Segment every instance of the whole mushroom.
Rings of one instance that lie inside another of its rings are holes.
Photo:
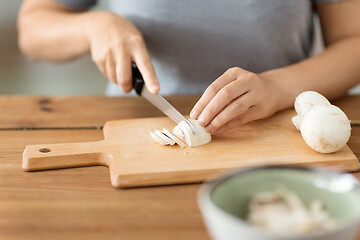
[[[324,153],[330,153],[335,152],[339,150],[344,146],[345,146],[349,139],[351,134],[351,127],[350,122],[344,112],[339,108],[333,105],[321,105],[314,108],[307,113],[303,119],[301,125],[300,131],[302,136],[304,140],[310,147],[319,152]]]
[[[305,91],[298,95],[296,98],[294,106],[295,109],[301,120],[302,119],[303,119],[306,114],[315,107],[319,105],[331,105],[331,103],[322,95],[314,91]]]
[[[300,131],[300,127],[302,119],[301,118],[299,115],[297,115],[292,118],[292,122],[295,127],[298,131]]]
[[[305,142],[314,150],[323,153],[330,153],[338,151],[344,146],[345,146],[349,139],[351,134],[351,127],[349,119],[341,109],[333,105],[322,95],[313,91],[307,91],[302,93],[296,98],[294,106],[298,115],[294,116],[292,119],[293,124],[300,132]]]

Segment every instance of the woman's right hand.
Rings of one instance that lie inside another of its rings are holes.
[[[92,59],[97,65],[103,74],[110,80],[118,85],[124,93],[130,92],[132,88],[132,63],[134,62],[140,71],[150,92],[157,93],[160,88],[155,72],[142,35],[136,27],[128,21],[118,15],[108,12],[93,12],[93,17],[89,22],[87,30],[87,34],[89,41]]]

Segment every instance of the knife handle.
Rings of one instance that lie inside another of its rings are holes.
[[[138,95],[141,95],[142,90],[145,84],[144,80],[140,72],[135,63],[133,63],[132,66],[133,86],[134,89]]]

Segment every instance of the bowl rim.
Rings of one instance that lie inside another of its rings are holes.
[[[267,169],[296,170],[311,172],[315,174],[321,174],[324,176],[332,177],[337,176],[347,176],[347,179],[353,183],[352,188],[348,191],[354,191],[358,192],[360,197],[360,191],[359,182],[355,177],[350,174],[345,172],[328,169],[321,167],[293,165],[284,164],[280,165],[268,165],[256,166],[233,170],[223,173],[217,174],[205,181],[200,187],[198,193],[198,205],[203,215],[205,205],[211,208],[219,214],[226,218],[236,222],[248,228],[248,231],[265,237],[275,237],[279,239],[298,239],[326,236],[339,232],[352,227],[352,226],[360,221],[360,214],[355,218],[353,220],[344,222],[333,229],[323,232],[316,232],[298,235],[285,235],[266,232],[251,225],[245,220],[225,211],[216,205],[211,199],[211,195],[215,188],[226,181],[236,176],[255,171]]]

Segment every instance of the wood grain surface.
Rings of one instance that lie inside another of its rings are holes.
[[[6,96],[0,96],[0,107],[1,111],[0,118],[0,129],[18,128],[89,128],[102,127],[106,121],[122,119],[152,117],[164,116],[162,113],[144,99],[137,97],[111,97],[98,96],[94,97],[80,96],[47,97],[47,96]],[[353,124],[360,124],[360,109],[359,104],[360,100],[360,96],[345,97],[333,103],[341,108],[348,116],[351,120]],[[196,102],[200,96],[168,96],[167,99],[183,114],[188,115]]]
[[[107,122],[104,127],[104,140],[93,142],[83,142],[67,144],[55,144],[27,145],[23,155],[23,168],[28,171],[99,165],[105,165],[109,167],[112,187],[122,188],[191,183],[199,183],[222,171],[269,164],[291,164],[311,166],[323,166],[338,170],[353,171],[358,171],[360,166],[356,157],[347,146],[332,154],[322,154],[314,151],[307,146],[299,133],[293,125],[291,120],[296,112],[291,109],[276,114],[269,118],[248,123],[219,136],[214,136],[211,142],[203,146],[194,148],[174,146],[163,146],[157,143],[149,136],[148,132],[164,128],[171,129],[176,125],[168,117],[154,118],[127,119]]]
[[[49,97],[45,96],[41,97],[33,96],[0,96],[0,107],[1,111],[0,118],[0,129],[17,128],[90,128],[102,127],[106,121],[122,119],[136,118],[155,117],[164,116],[160,111],[144,99],[140,97],[107,97],[101,96],[93,97],[79,96]],[[187,116],[190,112],[192,107],[200,96],[172,96],[166,97],[168,101],[182,113]]]
[[[125,118],[134,118],[136,114],[146,117],[154,117],[155,113],[151,112],[146,116],[144,107],[137,106],[139,113],[133,111],[118,113],[119,100],[111,98],[102,100],[115,108],[111,110],[101,104],[97,105],[99,97],[62,97],[48,98],[53,104],[50,111],[39,111],[38,101],[44,97],[6,97],[0,97],[0,107],[2,111],[0,118],[0,182],[0,239],[10,240],[75,239],[100,239],[104,240],[121,239],[172,239],[176,240],[189,239],[210,239],[204,227],[196,203],[196,196],[199,185],[195,184],[120,190],[113,189],[109,184],[108,168],[104,167],[76,168],[72,169],[44,171],[29,173],[24,172],[21,167],[22,152],[26,145],[31,144],[55,143],[87,141],[95,141],[103,139],[102,130],[88,129],[4,130],[8,128],[34,127],[41,128],[47,128],[51,127],[64,128],[73,127],[84,128],[103,125],[104,121]],[[360,126],[353,125],[352,135],[348,144],[355,154],[360,158]],[[353,121],[357,119],[360,102],[359,97],[349,97],[343,101],[352,106],[347,113]],[[59,99],[67,99],[68,104],[62,105],[61,109],[57,109]],[[185,96],[180,102],[189,103],[194,99],[187,100]],[[191,106],[180,106],[176,103],[180,108],[189,110]],[[352,174],[360,180],[360,173]],[[89,114],[80,113],[84,110]],[[66,114],[71,110],[73,114]]]
[[[30,173],[23,172],[21,168],[21,157],[23,148],[28,144],[83,141],[93,141],[102,139],[102,130],[38,130],[36,131],[0,131],[0,231],[0,239],[116,239],[208,239],[199,214],[196,203],[196,196],[198,185],[189,185],[121,190],[114,190],[109,183],[108,167],[96,167],[34,172]]]

